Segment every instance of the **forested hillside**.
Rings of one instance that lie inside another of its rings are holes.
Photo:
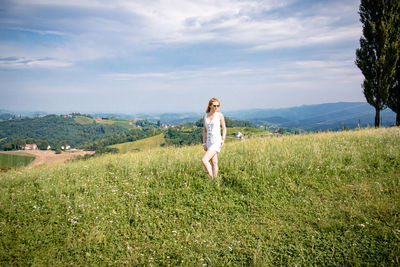
[[[202,142],[202,118],[195,122],[178,125],[168,125],[166,129],[162,129],[162,125],[160,121],[154,123],[147,120],[129,120],[117,117],[103,118],[98,117],[94,118],[89,115],[82,115],[78,113],[68,115],[48,115],[43,117],[27,118],[21,118],[15,117],[11,120],[6,120],[0,121],[0,150],[13,150],[18,149],[26,144],[36,143],[39,149],[47,149],[48,144],[52,147],[68,144],[72,147],[93,150],[100,152],[111,152],[107,147],[112,145],[135,141],[160,134],[165,132],[165,145],[181,146],[195,144]],[[256,125],[247,121],[238,121],[225,117],[227,127],[246,127],[255,128]]]
[[[352,129],[357,128],[359,123],[361,127],[374,126],[375,109],[367,103],[361,102],[339,102],[337,103],[329,103],[314,105],[305,105],[296,107],[272,109],[258,109],[238,111],[226,112],[225,115],[236,119],[245,120],[258,124],[273,124],[279,127],[292,128],[298,128],[304,130],[318,131],[319,130],[343,130],[344,127]],[[395,113],[388,109],[381,112],[382,118],[382,126],[390,126],[395,124]]]
[[[90,117],[78,116],[49,115],[42,117],[18,119],[0,121],[0,149],[15,148],[16,144],[23,143],[33,138],[37,143],[40,140],[45,141],[52,146],[54,146],[59,143],[65,143],[75,147],[85,147],[89,146],[94,142],[100,139],[105,139],[128,132],[128,128],[119,121],[115,123],[110,120],[106,123],[99,123]],[[137,135],[140,135],[143,130],[141,129]]]

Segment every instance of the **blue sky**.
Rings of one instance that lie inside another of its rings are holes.
[[[359,1],[347,0],[264,0],[223,0],[219,1],[203,0],[157,0],[153,1],[143,0],[71,0],[67,1],[47,0],[0,0],[0,109],[78,112],[162,112],[203,111],[211,96],[221,99],[221,110],[233,110],[257,108],[274,108],[342,101],[365,101],[361,88],[362,74],[354,64],[355,50],[359,45],[361,26],[358,13]]]

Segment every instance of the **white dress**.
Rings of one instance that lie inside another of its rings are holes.
[[[211,149],[212,150],[216,150],[214,151],[220,152],[221,145],[222,141],[221,132],[220,117],[222,114],[218,112],[216,112],[213,118],[210,122],[207,118],[207,114],[204,115],[204,124],[206,128],[207,132],[207,136],[206,141],[207,150]]]

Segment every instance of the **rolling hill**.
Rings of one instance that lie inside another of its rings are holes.
[[[136,152],[143,151],[147,151],[155,148],[159,148],[165,141],[164,138],[164,134],[160,134],[155,136],[154,136],[135,141],[131,142],[127,142],[119,144],[109,146],[109,148],[115,148],[117,149],[119,153]]]
[[[345,127],[352,129],[357,127],[359,122],[361,127],[374,126],[374,122],[375,112],[374,108],[367,103],[361,102],[340,102],[336,103],[330,103],[314,105],[307,105],[296,107],[276,109],[259,109],[238,111],[226,112],[225,114],[235,119],[247,120],[259,124],[274,124],[280,127],[297,128],[314,131],[321,130],[341,130]],[[388,109],[381,112],[383,126],[392,126],[395,122],[395,113]]]

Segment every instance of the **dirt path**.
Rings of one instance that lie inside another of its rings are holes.
[[[18,154],[27,154],[34,155],[36,159],[27,166],[29,168],[44,164],[49,165],[51,165],[63,163],[68,160],[78,156],[82,156],[88,154],[92,154],[95,152],[93,151],[81,151],[81,150],[74,152],[63,152],[60,154],[56,154],[55,151],[51,151],[31,150],[26,150],[22,151],[17,151],[13,153]]]

